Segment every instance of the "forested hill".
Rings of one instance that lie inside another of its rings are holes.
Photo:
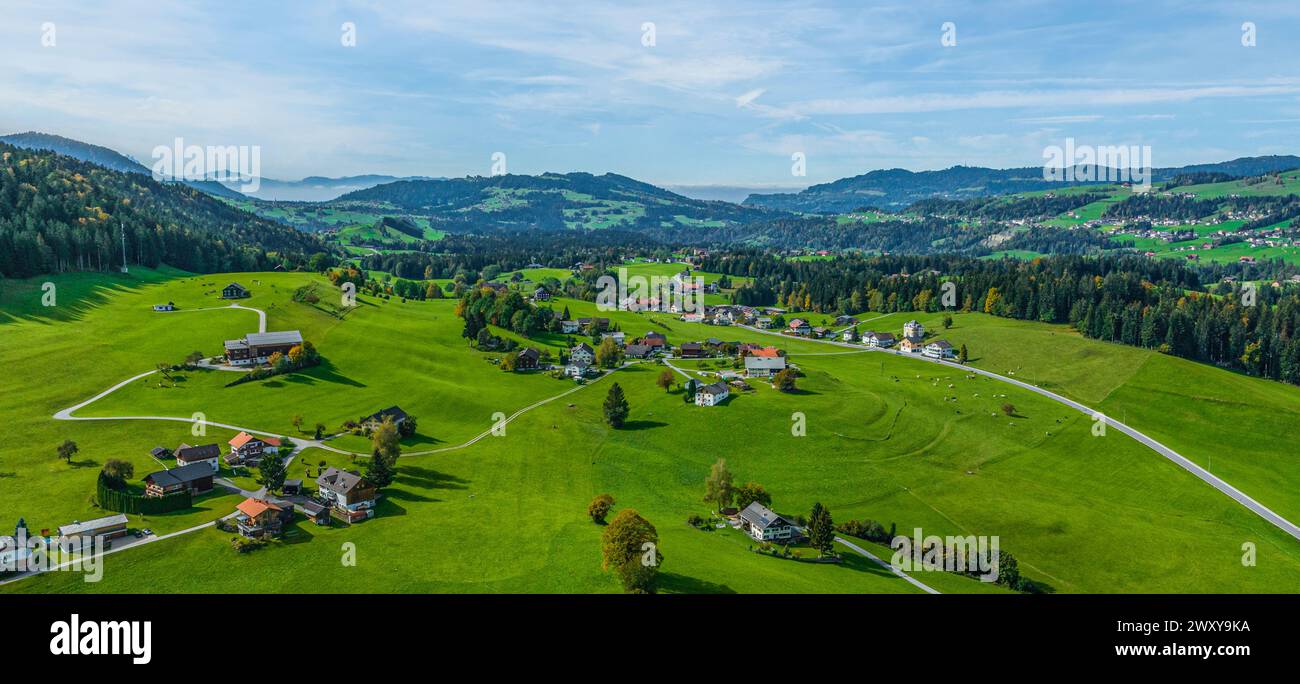
[[[505,230],[527,228],[557,230],[569,228],[599,229],[604,228],[637,229],[682,226],[713,226],[754,222],[785,214],[718,201],[694,200],[618,174],[549,173],[540,175],[507,175],[439,180],[399,181],[349,193],[335,201],[341,205],[365,203],[397,209],[412,214],[429,216],[435,228],[456,232],[467,232],[492,227]]]
[[[76,270],[114,270],[122,264],[122,230],[125,228],[127,263],[153,267],[163,263],[195,272],[265,270],[285,261],[295,265],[314,252],[328,251],[317,239],[286,226],[250,215],[195,189],[177,184],[160,184],[146,175],[116,171],[44,150],[24,149],[0,143],[0,277],[22,277]],[[267,252],[279,253],[274,259]]]
[[[961,199],[1043,190],[1081,184],[1095,184],[1095,181],[1064,182],[1044,180],[1042,167],[996,169],[980,167],[955,166],[948,169],[916,172],[900,169],[879,170],[810,187],[798,193],[768,194],[752,194],[744,201],[744,205],[790,211],[825,213],[842,213],[865,207],[899,209],[928,198]],[[1276,156],[1246,157],[1220,163],[1152,169],[1152,182],[1161,182],[1191,173],[1221,173],[1233,178],[1266,174],[1300,168],[1300,156]],[[1105,173],[1105,169],[1093,169],[1093,178],[1098,171]]]

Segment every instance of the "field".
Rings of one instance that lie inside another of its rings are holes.
[[[33,369],[0,398],[0,416],[21,439],[0,456],[0,523],[24,516],[34,530],[98,515],[88,501],[99,466],[108,457],[134,460],[138,476],[155,468],[147,449],[192,440],[187,424],[147,420],[64,422],[50,416],[164,360],[176,361],[194,349],[215,353],[220,342],[256,329],[252,311],[198,309],[220,305],[212,291],[234,279],[254,291],[242,304],[267,311],[270,329],[300,329],[328,363],[295,375],[226,388],[230,372],[191,372],[172,385],[151,379],[130,384],[83,409],[78,416],[189,415],[301,437],[288,421],[296,413],[331,426],[396,403],[419,418],[420,432],[406,443],[397,483],[387,491],[376,518],[352,527],[321,528],[298,522],[285,540],[255,554],[237,555],[223,533],[206,529],[111,555],[102,584],[85,584],[76,574],[54,573],[3,586],[2,592],[617,592],[617,581],[600,570],[599,528],[584,516],[590,497],[606,491],[657,525],[665,560],[662,588],[669,592],[916,592],[915,588],[853,553],[840,567],[809,564],[752,554],[749,539],[731,529],[702,532],[684,524],[688,515],[707,513],[701,486],[711,462],[724,457],[740,482],[755,480],[772,492],[776,511],[802,515],[819,500],[840,520],[866,517],[935,534],[996,534],[1026,575],[1051,592],[1277,592],[1300,588],[1300,549],[1294,540],[1164,459],[1120,434],[1093,438],[1088,418],[1022,389],[918,361],[745,330],[684,323],[666,314],[602,313],[631,336],[658,329],[673,343],[709,338],[777,343],[804,372],[795,393],[780,393],[761,381],[716,408],[695,407],[655,385],[660,366],[634,365],[583,387],[537,374],[505,374],[465,343],[450,300],[405,303],[368,299],[341,319],[328,307],[294,303],[292,293],[302,286],[330,287],[317,275],[291,273],[202,276],[139,269],[128,276],[56,276],[58,306],[40,306],[41,282],[6,282],[0,300],[0,364]],[[1062,328],[968,314],[942,335],[971,347],[973,364],[1043,385],[1104,409],[1173,446],[1293,520],[1300,516],[1294,460],[1276,440],[1300,411],[1300,390],[1145,352],[1086,340]],[[131,524],[175,531],[231,512],[235,497],[202,498],[195,510]],[[613,430],[601,420],[601,402],[613,381],[624,386],[633,412],[625,429]],[[917,577],[946,593],[1001,591],[966,578],[919,572]],[[309,448],[293,465],[290,476],[301,477],[320,463],[356,467],[346,455]],[[505,434],[459,448],[506,414],[537,404],[508,423]],[[863,328],[895,330],[912,315],[863,315]],[[53,448],[66,437],[82,446],[71,465],[57,459]],[[1243,568],[1240,547],[1248,541],[1258,544],[1259,565]],[[592,303],[560,299],[575,317],[597,313]],[[332,445],[365,453],[367,441],[350,437]],[[356,566],[339,563],[346,541],[356,545]],[[155,314],[148,305],[171,299],[182,310]],[[559,349],[565,337],[547,336],[527,343]],[[650,275],[677,265],[645,264],[639,269]],[[209,441],[227,440],[231,431],[209,430]],[[802,415],[806,437],[790,430]],[[920,320],[940,329],[937,314]]]

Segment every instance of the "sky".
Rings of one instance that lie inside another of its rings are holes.
[[[0,133],[38,130],[104,145],[150,164],[153,149],[182,137],[186,144],[259,146],[262,175],[280,179],[374,173],[435,176],[489,175],[495,153],[503,153],[508,173],[614,172],[661,185],[791,189],[884,168],[939,169],[959,164],[1000,167],[1041,166],[1050,145],[1149,145],[1156,168],[1300,150],[1300,2],[1086,2],[814,2],[810,1],[512,2],[18,2],[0,4]],[[1254,46],[1243,45],[1246,21],[1254,25]]]

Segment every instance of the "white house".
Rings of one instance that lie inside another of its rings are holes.
[[[851,342],[855,341],[856,334],[856,330],[851,327],[843,331],[842,336],[842,340],[847,342]]]
[[[861,338],[868,346],[878,348],[887,348],[896,344],[897,340],[892,333],[864,332]]]
[[[570,363],[574,365],[589,366],[594,362],[594,351],[591,346],[585,343],[580,343],[571,349],[570,354]]]
[[[914,319],[904,324],[903,333],[904,338],[923,338],[925,334],[925,327]]]
[[[711,384],[702,386],[697,391],[695,397],[695,402],[697,406],[714,406],[729,398],[729,387],[724,381]]]
[[[922,353],[925,356],[938,359],[951,358],[954,354],[952,345],[945,340],[937,340],[928,344],[923,348]]]
[[[612,338],[618,345],[623,345],[625,340],[625,333],[621,331],[617,331],[613,332],[609,332],[601,334],[601,339]]]
[[[770,377],[778,373],[786,368],[786,359],[782,356],[760,356],[752,354],[745,357],[745,368],[747,377]]]
[[[574,320],[566,320],[561,322],[561,331],[565,334],[569,334],[578,332],[580,328],[578,321]]]
[[[778,515],[758,502],[754,502],[738,514],[743,528],[754,539],[760,541],[777,541],[791,539],[795,533],[795,526],[789,521]]]

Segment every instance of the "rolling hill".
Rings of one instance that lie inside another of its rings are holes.
[[[898,209],[928,198],[960,199],[1025,192],[1096,183],[1052,181],[1044,180],[1042,166],[1006,169],[960,166],[942,170],[915,172],[903,169],[879,170],[814,186],[798,193],[770,194],[753,194],[745,199],[743,205],[789,211],[821,213],[842,213],[865,207]],[[1245,157],[1225,162],[1152,170],[1153,182],[1165,181],[1180,175],[1196,173],[1222,173],[1237,177],[1251,176],[1300,168],[1300,156],[1281,156]]]

